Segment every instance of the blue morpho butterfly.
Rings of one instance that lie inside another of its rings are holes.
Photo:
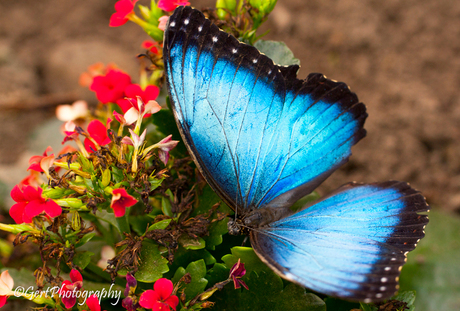
[[[311,192],[331,174],[348,160],[352,146],[365,136],[363,125],[367,115],[364,106],[345,84],[332,81],[319,74],[310,74],[306,80],[296,79],[297,66],[281,67],[253,47],[242,43],[213,24],[200,12],[189,7],[179,7],[169,19],[164,38],[164,59],[168,88],[175,117],[183,139],[196,164],[209,184],[235,212],[235,220],[229,222],[229,233],[237,233],[242,229],[249,232],[251,243],[257,255],[281,277],[321,293],[350,300],[372,302],[390,298],[398,289],[398,278],[407,253],[412,250],[423,236],[428,217],[417,213],[429,211],[424,197],[405,183],[396,181],[368,184],[349,183],[293,214],[289,207],[300,198]]]

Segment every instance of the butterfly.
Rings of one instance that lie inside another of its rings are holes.
[[[281,277],[317,292],[349,300],[372,302],[390,298],[398,289],[398,278],[407,253],[414,249],[423,236],[428,217],[417,213],[429,211],[423,196],[404,182],[393,181],[368,184],[349,183],[294,213],[290,208],[297,200],[310,193],[338,168],[348,161],[351,154],[351,147],[366,135],[363,125],[367,115],[365,107],[345,84],[329,80],[321,74],[311,74],[304,80],[296,79],[297,65],[280,67],[252,46],[243,43],[218,28],[199,11],[188,7],[178,7],[169,19],[164,36],[164,61],[168,89],[174,115],[182,137],[192,158],[211,187],[235,213],[235,219],[229,222],[229,233],[236,234],[241,231],[249,233],[251,244],[257,255]]]

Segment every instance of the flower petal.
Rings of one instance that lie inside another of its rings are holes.
[[[142,293],[139,299],[139,304],[143,307],[147,309],[152,309],[155,304],[158,303],[158,302],[160,298],[158,294],[153,290],[146,290],[146,291]]]
[[[172,295],[166,299],[165,302],[166,303],[175,311],[177,306],[179,303],[179,298],[177,296],[173,295]]]
[[[25,202],[20,202],[15,204],[10,208],[9,213],[10,215],[14,220],[17,224],[20,224],[26,221],[23,220],[23,218],[25,206],[29,203]]]
[[[101,307],[99,301],[99,300],[96,295],[94,295],[94,294],[87,298],[86,303],[90,310],[93,311],[101,311]]]
[[[20,186],[16,185],[15,185],[11,191],[10,194],[11,198],[16,202],[25,202],[26,200],[24,196],[23,192]]]
[[[173,290],[173,283],[169,279],[163,278],[161,278],[154,283],[154,288],[155,292],[157,292],[162,300],[164,300],[168,298],[171,294]]]
[[[78,270],[74,269],[72,269],[70,273],[70,277],[72,282],[74,283],[79,281],[82,282],[83,280],[82,276]]]

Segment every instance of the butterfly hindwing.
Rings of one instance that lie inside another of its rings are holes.
[[[393,181],[384,183],[366,184],[347,184],[303,210],[287,217],[251,232],[251,244],[258,255],[279,274],[287,279],[319,292],[352,300],[376,301],[389,298],[398,290],[398,279],[401,267],[405,262],[407,252],[413,250],[418,242],[424,235],[424,229],[428,221],[428,217],[417,213],[429,211],[423,196],[405,183]]]
[[[240,42],[230,35],[220,30],[208,20],[200,12],[189,7],[177,8],[170,18],[165,32],[164,47],[164,58],[168,87],[178,125],[189,150],[210,185],[230,206],[246,208],[275,207],[287,207],[300,197],[310,192],[336,169],[348,160],[351,153],[351,146],[366,134],[362,126],[367,115],[363,106],[345,84],[331,81],[319,74],[313,74],[303,81],[294,77],[295,67],[279,67],[255,48]]]

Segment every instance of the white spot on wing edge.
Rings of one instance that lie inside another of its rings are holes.
[[[373,301],[369,298],[365,298],[367,299],[364,299],[364,303],[369,303]]]
[[[201,32],[203,28],[202,26],[199,26],[198,29],[199,32]]]
[[[391,267],[385,267],[384,271],[385,270],[386,271],[390,271],[391,269]]]
[[[172,21],[169,25],[170,27],[174,27],[176,25],[175,21]]]
[[[189,24],[189,19],[185,19],[184,22],[185,25]]]
[[[213,42],[217,42],[218,40],[218,39],[215,35],[212,39]]]
[[[382,277],[381,280],[382,283],[384,283],[388,281],[388,278],[384,277]]]

